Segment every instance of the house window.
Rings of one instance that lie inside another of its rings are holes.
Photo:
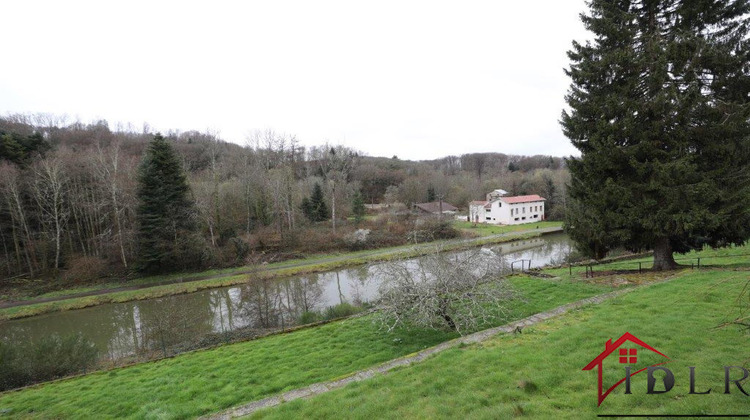
[[[533,218],[538,218],[538,215],[534,215]]]
[[[487,220],[491,220],[491,217],[487,216],[486,219]]]
[[[526,214],[524,213],[526,213],[526,209],[524,206],[522,209],[522,213]]]
[[[526,217],[522,217],[522,220],[526,220]]]
[[[619,349],[619,363],[624,364],[628,363],[633,364],[637,363],[637,348],[632,348],[630,349]],[[631,357],[626,357],[629,355]]]
[[[517,217],[513,220],[518,221],[519,221],[519,218]]]

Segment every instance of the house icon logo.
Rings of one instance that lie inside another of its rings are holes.
[[[629,393],[630,377],[641,372],[645,371],[651,367],[661,365],[668,362],[670,358],[628,332],[627,332],[614,342],[610,339],[605,344],[605,350],[581,370],[585,371],[597,368],[598,372],[598,406],[600,406],[606,397],[616,388],[624,382],[627,382],[626,393]],[[603,361],[611,356],[616,359],[619,364],[626,365],[626,376],[604,391],[603,384]],[[631,373],[631,368],[637,365],[639,354],[639,349],[642,353],[644,350],[652,352],[666,359],[664,362],[646,367]]]

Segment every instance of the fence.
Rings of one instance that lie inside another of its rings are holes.
[[[524,271],[525,263],[526,261],[528,264],[526,269],[529,270],[531,269],[531,259],[522,259],[511,262],[510,266],[511,270],[511,274],[513,274],[515,270],[515,265],[516,263],[520,263],[521,267],[520,271],[522,272]]]
[[[674,262],[690,262],[689,266],[692,269],[699,269],[702,267],[706,267],[705,260],[732,258],[750,257],[750,254],[741,254],[737,255],[725,255],[709,256],[690,258],[676,258]],[[616,262],[609,262],[603,263],[609,266],[615,264],[618,266],[631,266],[633,267],[632,271],[635,271],[636,264],[639,273],[651,267],[647,265],[653,263],[645,263],[641,261],[635,261],[631,262],[625,261],[618,261]],[[604,265],[602,264],[591,263],[582,265],[585,267],[585,278],[594,278],[594,266]],[[569,264],[569,273],[572,277],[573,271],[573,264]],[[683,264],[684,268],[688,266],[688,264]],[[750,264],[750,260],[746,263]],[[610,266],[609,269],[613,269]]]

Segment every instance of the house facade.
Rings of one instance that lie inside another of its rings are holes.
[[[482,223],[512,225],[536,222],[544,220],[545,208],[544,210],[545,198],[538,195],[512,196],[506,196],[507,192],[500,190],[496,190],[486,195],[487,201],[473,201],[469,203],[469,221],[476,223]]]

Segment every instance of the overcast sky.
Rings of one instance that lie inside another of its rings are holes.
[[[0,113],[45,112],[68,115],[86,121],[102,118],[111,122],[147,123],[159,130],[218,130],[224,139],[242,144],[250,131],[269,128],[297,136],[305,146],[329,142],[354,147],[370,155],[422,159],[473,152],[568,155],[576,152],[561,132],[558,122],[569,82],[562,70],[568,66],[567,52],[573,40],[588,37],[577,15],[585,10],[584,0],[502,1],[272,1],[238,2],[94,1],[23,1],[4,1],[1,31],[4,62],[0,68]]]

